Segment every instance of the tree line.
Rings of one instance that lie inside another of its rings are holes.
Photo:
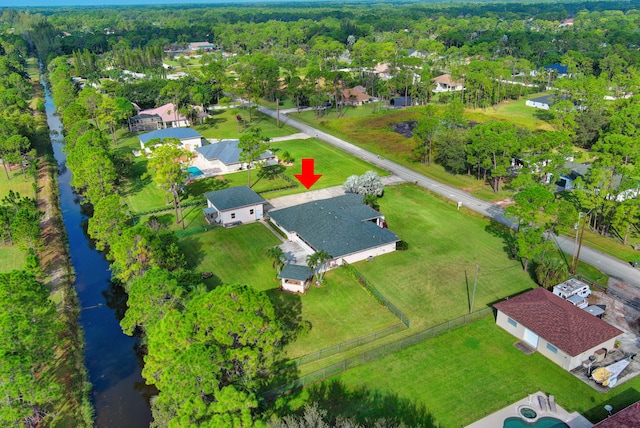
[[[84,195],[84,202],[93,205],[93,215],[89,221],[88,232],[110,260],[114,279],[120,282],[127,294],[127,310],[120,324],[127,335],[140,335],[146,351],[143,375],[148,383],[156,385],[160,393],[151,401],[155,427],[195,425],[202,426],[251,426],[261,418],[258,390],[271,375],[271,368],[279,356],[282,337],[282,328],[268,297],[246,285],[222,285],[210,290],[204,285],[200,274],[190,269],[178,244],[176,235],[153,221],[133,226],[115,182],[124,178],[114,166],[114,156],[99,119],[104,105],[82,91],[67,98],[69,86],[54,79],[54,99],[68,102],[60,106],[68,140],[68,168],[74,173],[73,184]],[[175,146],[169,143],[152,148],[150,160],[152,175],[161,182],[165,166],[175,164],[174,152],[158,153]],[[70,83],[70,67],[63,60],[50,63],[51,75]],[[96,111],[91,114],[89,106],[95,106]]]

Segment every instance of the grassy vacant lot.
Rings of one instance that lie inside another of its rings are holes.
[[[491,120],[504,121],[526,128],[533,130],[554,130],[553,126],[544,119],[548,112],[525,105],[527,99],[548,95],[548,93],[533,94],[516,101],[505,101],[494,107],[483,109],[467,109],[465,113],[465,118],[469,120],[480,122],[486,122]]]
[[[374,418],[395,415],[409,425],[419,423],[428,428],[431,417],[443,427],[458,427],[466,425],[537,391],[555,395],[557,403],[570,411],[577,411],[594,421],[607,417],[602,405],[611,404],[618,410],[640,399],[640,377],[622,384],[604,395],[578,380],[538,353],[527,356],[512,346],[516,339],[495,325],[492,316],[480,321],[390,355],[372,363],[352,369],[337,377],[278,400],[273,407],[276,413],[291,411],[307,400],[317,401],[333,415],[355,417],[361,420],[367,417]]]
[[[486,219],[461,211],[457,211],[455,206],[432,195],[417,186],[407,185],[386,187],[384,197],[380,199],[380,210],[386,217],[390,229],[409,244],[409,251],[397,252],[376,258],[373,262],[360,262],[355,267],[411,319],[412,327],[425,327],[432,326],[468,313],[476,270],[476,264],[480,266],[473,310],[478,310],[495,301],[535,286],[528,274],[522,271],[521,263],[507,258],[504,228],[492,224]]]
[[[397,319],[365,293],[361,287],[342,270],[333,271],[327,275],[326,282],[321,288],[312,288],[304,297],[278,291],[280,283],[276,278],[276,272],[266,254],[266,249],[282,242],[260,223],[254,223],[230,229],[217,228],[207,232],[182,238],[180,244],[189,262],[196,270],[213,272],[216,276],[205,281],[211,286],[222,284],[246,284],[262,291],[266,291],[276,306],[280,317],[292,331],[303,322],[310,327],[304,334],[299,334],[296,340],[286,347],[288,357],[295,357],[373,332],[397,323]]]
[[[0,272],[8,272],[13,270],[20,269],[24,268],[25,258],[25,253],[16,246],[4,245],[0,245]]]
[[[207,120],[207,124],[198,125],[193,128],[201,133],[205,138],[211,138],[224,139],[239,138],[244,130],[252,127],[256,127],[261,129],[263,135],[270,138],[279,137],[293,134],[298,132],[296,129],[282,124],[278,129],[276,120],[269,117],[253,109],[251,113],[252,122],[249,122],[249,113],[248,109],[236,108],[228,108],[219,110],[209,111],[211,117]],[[238,124],[237,115],[241,116],[246,123]]]

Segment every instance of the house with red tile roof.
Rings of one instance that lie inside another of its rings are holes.
[[[493,305],[497,311],[496,324],[568,371],[578,367],[599,349],[613,349],[616,340],[623,332],[617,328],[566,301],[543,288],[538,288]]]
[[[433,92],[441,92],[460,91],[464,89],[464,86],[462,82],[454,81],[451,77],[451,75],[447,73],[436,77],[432,79],[436,86],[433,90]]]
[[[339,103],[349,106],[360,106],[370,101],[372,97],[366,93],[366,89],[361,86],[357,86],[350,89],[344,89],[341,91],[342,99]]]
[[[594,425],[593,428],[623,428],[640,427],[640,401],[639,401],[623,409],[604,420]]]

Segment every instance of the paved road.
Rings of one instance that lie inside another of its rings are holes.
[[[478,199],[466,192],[443,184],[424,176],[401,165],[377,155],[287,116],[280,111],[280,121],[299,130],[308,135],[319,139],[379,167],[389,171],[406,181],[413,182],[437,194],[456,202],[461,202],[462,206],[484,215],[502,224],[513,227],[514,223],[504,216],[504,210],[495,204]],[[580,260],[596,267],[604,273],[617,280],[640,287],[640,269],[633,268],[630,264],[583,245],[581,249]],[[561,249],[570,255],[574,253],[574,240],[561,236],[554,238]],[[276,112],[261,106],[259,111],[272,117],[276,118]]]

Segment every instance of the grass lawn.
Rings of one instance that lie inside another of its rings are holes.
[[[396,252],[377,258],[372,262],[361,262],[355,265],[362,274],[410,318],[412,327],[429,327],[468,313],[474,284],[476,265],[480,266],[473,309],[478,310],[499,299],[536,286],[527,273],[523,272],[520,263],[507,257],[504,229],[493,225],[486,219],[463,211],[457,211],[454,205],[431,195],[417,186],[407,184],[385,188],[385,196],[380,199],[380,210],[385,216],[390,229],[410,245],[407,252]]]
[[[233,228],[216,228],[207,232],[182,238],[180,244],[190,265],[198,271],[209,271],[214,273],[214,277],[205,281],[208,285],[213,286],[224,284],[245,284],[250,285],[258,290],[264,291],[278,286],[275,276],[275,271],[266,255],[266,249],[282,242],[260,223],[253,223]]]
[[[344,341],[365,335],[397,323],[397,319],[365,292],[346,272],[339,270],[327,274],[325,284],[320,288],[313,287],[303,296],[278,291],[280,283],[275,276],[276,272],[266,254],[267,248],[280,244],[280,240],[259,222],[229,229],[217,228],[207,232],[181,238],[180,245],[192,267],[199,271],[209,271],[215,273],[214,277],[204,281],[210,286],[222,284],[246,284],[268,293],[279,313],[279,318],[283,320],[290,329],[295,329],[303,321],[311,327],[305,334],[301,334],[286,347],[287,357],[296,357],[337,344]]]
[[[34,197],[33,182],[32,178],[28,173],[26,180],[23,176],[21,169],[18,167],[14,167],[9,173],[10,178],[8,181],[4,169],[1,165],[0,167],[0,200],[8,194],[10,190],[20,193],[21,196]]]
[[[8,271],[23,269],[25,264],[25,252],[21,250],[16,246],[4,245],[0,245],[0,272],[10,272]]]
[[[486,122],[492,120],[502,121],[512,123],[519,126],[533,130],[545,130],[550,131],[554,129],[553,126],[544,119],[549,113],[543,110],[530,107],[525,104],[527,99],[548,95],[548,93],[539,93],[537,94],[532,94],[516,101],[505,101],[494,107],[490,107],[485,109],[466,109],[464,115],[467,120],[479,122]]]
[[[240,115],[246,122],[246,129],[253,127],[257,127],[261,129],[263,135],[270,138],[279,137],[293,134],[299,132],[294,128],[282,124],[278,129],[276,120],[253,109],[251,115],[252,119],[249,124],[249,113],[248,109],[234,108],[219,110],[214,110],[209,112],[211,116],[208,120],[206,124],[194,126],[194,129],[199,132],[206,138],[228,139],[239,138],[244,130],[244,126],[239,126],[235,116]]]
[[[301,174],[301,159],[306,158],[311,158],[315,159],[315,173],[323,175],[312,189],[316,189],[342,185],[348,177],[355,174],[360,175],[367,171],[371,170],[376,172],[381,176],[389,175],[387,171],[370,164],[316,139],[308,139],[304,140],[293,140],[271,143],[271,147],[275,150],[276,155],[281,152],[288,151],[294,159],[294,166],[287,168],[286,175],[294,179],[294,174]]]
[[[367,418],[379,418],[393,415],[410,426],[420,424],[425,427],[433,426],[433,419],[443,427],[460,427],[475,421],[539,390],[555,396],[557,403],[570,411],[578,411],[594,422],[607,416],[602,405],[611,404],[618,410],[640,399],[640,377],[622,384],[605,394],[600,393],[580,381],[538,353],[527,356],[513,347],[516,339],[495,324],[492,316],[477,322],[387,356],[371,363],[350,370],[341,375],[277,400],[271,408],[276,413],[285,415],[308,401],[316,401],[332,415],[358,418],[361,423]]]

